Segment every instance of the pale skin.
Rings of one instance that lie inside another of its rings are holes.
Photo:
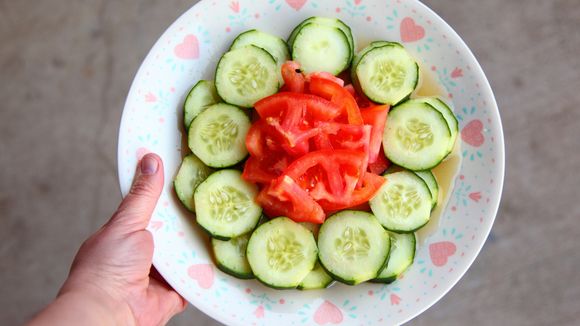
[[[133,187],[108,222],[82,244],[72,264],[69,275],[59,292],[55,300],[29,322],[29,326],[52,325],[164,325],[176,314],[182,312],[187,305],[186,301],[169,286],[152,267],[152,260],[154,244],[152,235],[146,228],[163,187],[164,180],[162,160],[156,154],[148,154],[140,161]]]

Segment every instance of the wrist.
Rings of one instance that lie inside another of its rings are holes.
[[[36,316],[28,325],[38,325],[78,325],[81,320],[83,325],[135,325],[135,321],[132,313],[129,307],[125,304],[117,302],[106,295],[89,289],[73,290],[60,293],[54,302]]]

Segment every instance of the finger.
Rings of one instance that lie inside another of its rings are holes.
[[[163,164],[161,158],[155,154],[149,153],[143,157],[139,164],[133,184],[129,192],[120,205],[116,212],[108,223],[108,225],[122,228],[128,233],[145,229],[147,226],[162,190],[164,182],[163,169]]]
[[[154,278],[150,278],[150,281],[148,291],[148,295],[158,303],[157,311],[159,312],[159,316],[161,316],[161,320],[160,324],[163,325],[167,323],[173,316],[184,311],[187,306],[187,301],[184,299],[168,285]]]

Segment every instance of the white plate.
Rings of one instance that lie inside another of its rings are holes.
[[[491,229],[500,200],[504,173],[504,144],[499,112],[487,79],[473,55],[458,35],[437,15],[418,1],[352,0],[308,0],[220,1],[203,0],[178,18],[159,39],[143,63],[133,82],[124,110],[119,135],[118,158],[119,179],[123,195],[128,191],[137,162],[147,152],[157,152],[165,162],[166,185],[149,227],[155,239],[154,264],[167,281],[190,302],[210,316],[227,325],[275,325],[336,324],[351,325],[398,324],[410,320],[439,300],[462,276],[477,256]],[[216,269],[209,254],[207,238],[192,221],[192,216],[182,209],[172,190],[172,179],[181,161],[183,130],[181,124],[182,104],[188,90],[199,79],[212,79],[217,61],[237,34],[256,27],[285,38],[296,24],[312,15],[339,17],[351,27],[359,45],[381,39],[401,42],[440,83],[451,98],[460,123],[462,164],[449,201],[433,233],[420,241],[414,264],[401,279],[389,285],[365,284],[354,287],[336,285],[324,291],[301,292],[292,290],[280,291],[269,289],[256,282],[235,279]]]

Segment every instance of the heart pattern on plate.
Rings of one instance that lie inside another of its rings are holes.
[[[472,146],[476,147],[480,147],[484,143],[485,139],[483,133],[483,124],[480,120],[476,119],[471,121],[462,129],[461,133],[461,137],[463,141]]]
[[[314,320],[317,324],[322,325],[329,324],[340,324],[343,320],[343,315],[340,309],[334,305],[334,304],[327,300],[325,300],[317,309],[314,315]]]
[[[297,11],[301,9],[305,4],[308,1],[306,0],[285,0],[288,5]]]
[[[417,24],[413,18],[409,17],[405,17],[400,24],[400,34],[402,42],[413,42],[421,40],[425,35],[425,28]]]
[[[456,253],[456,245],[452,242],[446,241],[439,242],[433,243],[429,245],[429,252],[432,263],[436,266],[439,267],[446,265],[449,257]]]
[[[175,55],[179,58],[188,60],[195,59],[199,58],[199,41],[195,35],[189,34],[191,35],[186,35],[182,43],[178,44],[174,49]]]
[[[188,267],[188,273],[189,277],[197,281],[199,287],[204,289],[208,289],[212,287],[214,280],[215,274],[212,265],[208,264],[198,264]]]

